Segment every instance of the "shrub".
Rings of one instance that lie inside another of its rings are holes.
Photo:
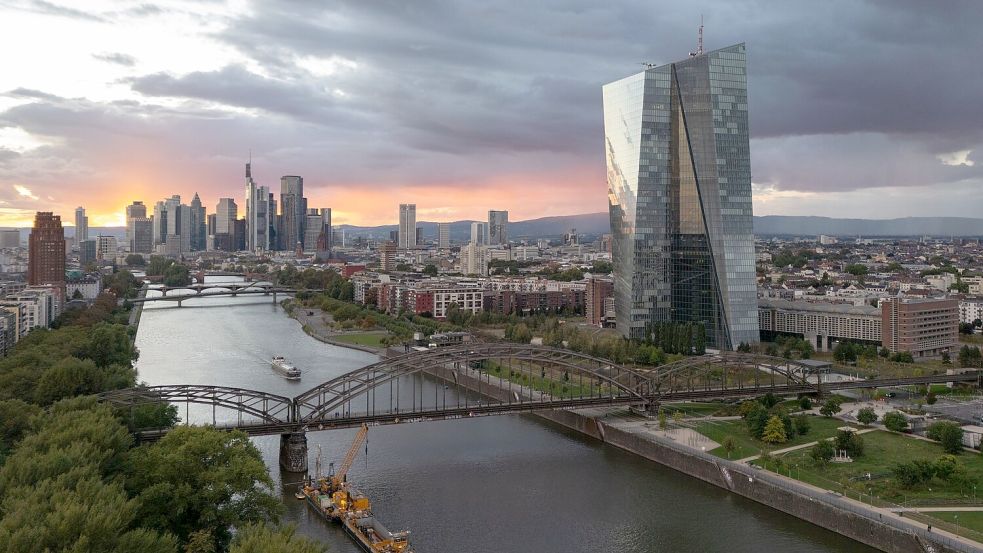
[[[833,457],[835,453],[834,445],[828,440],[822,440],[812,447],[810,453],[810,457],[819,464],[824,464],[830,461]]]
[[[820,409],[821,414],[826,417],[830,417],[842,410],[841,404],[839,400],[835,398],[829,398],[823,405]]]
[[[812,402],[809,397],[804,396],[799,399],[799,404],[800,408],[804,410],[808,410],[812,408]]]
[[[878,417],[872,408],[866,407],[859,410],[857,414],[857,420],[863,424],[863,425],[868,426],[872,423],[876,421]]]
[[[800,435],[804,435],[808,434],[811,429],[811,423],[807,415],[799,415],[793,418],[794,422],[796,433]]]
[[[906,416],[902,413],[898,411],[894,411],[884,415],[883,422],[887,429],[897,432],[905,432],[908,428],[908,421]]]
[[[854,431],[840,430],[834,439],[834,445],[837,450],[845,450],[850,457],[855,458],[862,456],[864,449],[864,445],[862,437]]]
[[[947,453],[952,454],[959,454],[962,450],[963,429],[955,423],[947,421],[941,421],[933,424],[928,428],[927,435],[929,438],[939,442]]]

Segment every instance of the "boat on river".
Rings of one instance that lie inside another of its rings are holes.
[[[289,380],[300,380],[301,376],[301,371],[297,367],[286,361],[284,357],[280,356],[274,356],[271,361],[271,366],[276,373]]]

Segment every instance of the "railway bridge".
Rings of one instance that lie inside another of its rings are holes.
[[[278,294],[294,294],[302,290],[289,287],[281,286],[266,282],[237,282],[233,283],[215,283],[195,284],[176,286],[157,286],[148,288],[140,297],[129,300],[133,304],[166,301],[176,302],[181,307],[184,300],[199,298],[229,296],[233,297],[251,295],[257,295],[272,296],[275,304]],[[159,296],[147,296],[145,292],[154,291],[160,292]],[[304,291],[317,292],[323,291],[316,289],[304,289]]]
[[[280,463],[287,471],[304,472],[307,468],[306,432],[370,425],[396,424],[561,409],[621,405],[651,411],[664,401],[752,397],[770,392],[777,395],[826,393],[835,390],[899,386],[949,382],[980,382],[980,372],[901,378],[827,382],[808,365],[778,357],[730,352],[690,358],[651,369],[630,368],[601,358],[557,348],[500,343],[474,343],[396,355],[329,380],[292,398],[256,390],[208,385],[174,385],[130,388],[103,393],[102,399],[123,408],[162,402],[211,405],[213,426],[241,430],[250,435],[281,435]],[[143,431],[138,437],[148,440],[160,438],[168,429]],[[235,422],[218,422],[217,409],[234,412]]]

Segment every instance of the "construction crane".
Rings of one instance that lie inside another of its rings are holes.
[[[348,471],[349,471],[362,445],[366,441],[368,430],[367,425],[363,423],[356,434],[350,447],[344,459],[339,466],[337,472],[332,475],[332,488],[339,489],[344,482]]]

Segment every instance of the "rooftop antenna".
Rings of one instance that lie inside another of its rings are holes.
[[[701,23],[698,30],[698,47],[696,52],[691,52],[690,55],[692,57],[703,55],[704,51],[703,46],[703,31],[704,27],[703,20],[703,16],[701,13]]]
[[[658,66],[657,65],[657,64],[646,62],[641,62],[641,65],[645,67],[647,69],[652,69]]]

